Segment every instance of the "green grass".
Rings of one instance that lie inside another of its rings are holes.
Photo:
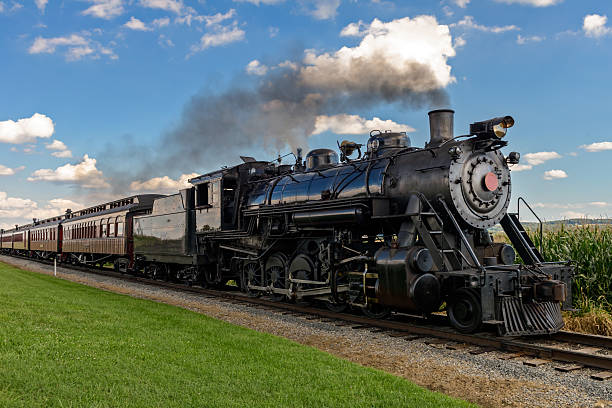
[[[424,407],[469,406],[466,402],[428,391],[400,378],[375,370],[363,367],[287,340],[236,326],[176,307],[107,292],[47,276],[20,270],[0,263],[0,407],[313,407]]]

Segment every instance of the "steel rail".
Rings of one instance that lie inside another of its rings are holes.
[[[259,297],[250,297],[238,291],[224,291],[177,283],[150,279],[145,277],[123,274],[115,271],[62,264],[63,268],[112,277],[143,284],[200,294],[235,302],[255,305],[269,309],[347,322],[363,327],[387,330],[401,334],[425,336],[508,352],[519,352],[536,357],[612,371],[612,354],[608,355],[583,352],[579,350],[570,350],[548,345],[535,344],[526,340],[549,340],[608,349],[612,352],[612,337],[592,335],[563,331],[546,336],[522,337],[513,338],[496,336],[485,333],[467,334],[457,332],[449,328],[430,324],[418,324],[388,319],[380,320],[347,313],[339,313],[324,309],[292,303],[274,301]],[[47,261],[18,256],[17,258],[49,265]],[[397,317],[411,317],[398,313]],[[0,256],[1,261],[4,256]]]

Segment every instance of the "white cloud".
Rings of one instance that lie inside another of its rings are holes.
[[[583,24],[583,30],[586,36],[590,37],[597,38],[610,34],[612,30],[611,28],[606,26],[607,20],[607,16],[603,15],[593,14],[584,17]]]
[[[0,13],[3,13],[4,11],[5,6],[3,2],[1,0],[0,3]]]
[[[66,60],[69,61],[77,61],[81,59],[86,56],[89,56],[95,53],[95,50],[88,45],[86,46],[78,47],[74,47],[69,49],[66,54]]]
[[[268,30],[270,38],[273,38],[277,36],[279,32],[280,31],[278,27],[269,27]]]
[[[13,0],[12,5],[10,9],[8,9],[8,12],[14,12],[23,8],[23,5],[14,0]],[[2,4],[2,8],[4,8],[4,4]]]
[[[366,134],[375,129],[383,131],[387,130],[398,131],[412,132],[416,129],[404,124],[400,124],[390,120],[383,120],[377,117],[368,120],[357,115],[341,114],[332,116],[322,115],[317,116],[315,123],[315,128],[312,134],[314,135],[329,131],[336,134],[352,134],[350,135]]]
[[[585,145],[580,146],[580,148],[587,150],[589,152],[596,152],[608,150],[612,150],[612,142],[608,141],[603,141],[605,142],[596,142],[591,144]]]
[[[342,29],[340,33],[340,36],[362,36],[367,34],[367,32],[363,29],[368,26],[364,24],[362,20],[360,20],[356,23],[354,22],[349,24]]]
[[[90,15],[94,17],[106,19],[110,19],[117,16],[122,14],[124,10],[122,0],[89,0],[89,2],[94,4],[82,12],[83,15]]]
[[[150,8],[159,9],[176,13],[180,15],[184,7],[182,0],[140,0],[139,4],[143,7]]]
[[[35,0],[35,3],[38,9],[43,13],[44,13],[46,6],[48,2],[48,0]]]
[[[148,25],[144,22],[132,16],[129,21],[124,24],[123,26],[132,30],[141,31],[152,31],[154,26],[156,28],[161,28],[170,25],[170,20],[168,17],[156,19],[152,21],[150,25]]]
[[[524,155],[524,159],[531,165],[534,166],[542,164],[547,161],[555,159],[561,158],[562,156],[556,152],[552,151],[550,152],[545,152],[529,153]]]
[[[466,40],[462,37],[464,36],[456,36],[454,40],[453,46],[455,49],[460,48],[466,45]]]
[[[96,159],[90,158],[87,154],[83,156],[82,161],[74,165],[69,163],[54,169],[38,169],[26,180],[31,181],[47,181],[70,184],[77,185],[87,188],[105,188],[110,186],[105,180],[102,172],[96,168]]]
[[[328,89],[341,92],[367,92],[372,89],[385,89],[392,83],[394,92],[426,92],[444,87],[456,79],[450,75],[451,68],[447,63],[447,59],[455,55],[448,26],[438,24],[434,16],[419,16],[412,19],[408,17],[386,22],[375,19],[368,25],[364,25],[362,32],[364,36],[359,45],[352,48],[344,47],[333,53],[318,54],[312,50],[307,50],[301,70],[301,77],[305,84],[314,86],[320,89]],[[381,61],[388,61],[384,75],[376,68]],[[420,72],[426,70],[429,75],[417,75],[415,71]]]
[[[52,156],[60,158],[70,158],[72,157],[72,153],[67,147],[64,143],[58,140],[54,140],[51,144],[46,144],[46,149],[53,150],[55,151],[51,153]]]
[[[29,199],[25,199],[13,197],[8,197],[8,194],[6,192],[0,191],[0,217],[7,218],[23,218],[37,208],[37,203]]]
[[[550,170],[545,172],[543,177],[545,180],[562,179],[567,178],[568,176],[566,172],[562,170]]]
[[[605,202],[601,201],[593,201],[595,202],[575,203],[536,203],[532,206],[535,208],[541,208],[564,209],[582,209],[590,207],[596,207],[600,208],[610,206],[612,206],[612,203]]]
[[[570,211],[566,211],[561,213],[565,218],[570,218],[568,219],[575,218],[586,218],[587,216],[586,214],[582,212]]]
[[[250,3],[255,5],[258,6],[261,4],[268,5],[272,5],[279,4],[284,2],[284,0],[232,0],[235,2],[245,3]]]
[[[470,2],[470,0],[453,0],[453,3],[457,5],[458,7],[462,8],[466,8],[466,7]]]
[[[221,13],[213,14],[215,15],[204,16],[204,19],[206,26],[210,26],[217,25],[226,20],[229,19],[233,18],[236,14],[236,10],[234,9],[230,9],[229,11],[223,14]]]
[[[191,46],[191,50],[192,54],[201,51],[205,50],[211,47],[221,46],[227,44],[244,40],[245,36],[245,32],[234,22],[231,26],[216,27],[214,31],[203,35],[200,40],[199,44]]]
[[[25,166],[20,166],[16,168],[10,168],[3,165],[0,165],[0,176],[4,176],[13,175],[17,172],[22,170],[25,169]]]
[[[46,145],[46,148],[50,150],[55,150],[62,151],[67,150],[67,146],[61,141],[59,140],[55,140],[51,143]]]
[[[58,158],[70,158],[72,157],[72,153],[70,150],[66,150],[64,151],[60,151],[52,152],[51,155]]]
[[[520,30],[520,28],[515,25],[497,26],[487,26],[476,23],[472,16],[465,16],[463,19],[456,23],[451,24],[452,27],[458,27],[477,30],[485,32],[489,32],[497,34],[509,31]]]
[[[312,15],[315,19],[322,20],[333,19],[337,14],[337,10],[341,3],[341,0],[302,0],[306,3],[312,4],[312,6],[307,6],[307,14]]]
[[[564,1],[562,0],[495,0],[500,3],[512,4],[516,4],[527,5],[537,7],[546,7],[555,5]]]
[[[152,25],[157,28],[160,28],[168,26],[170,23],[170,19],[167,17],[163,17],[165,18],[161,18],[153,20],[151,24]]]
[[[260,76],[264,75],[268,72],[268,68],[266,65],[262,64],[257,60],[253,60],[247,65],[246,70],[246,72],[251,75],[256,75]]]
[[[58,47],[67,47],[65,54],[66,61],[76,61],[81,59],[87,55],[94,59],[99,57],[100,54],[106,55],[113,60],[118,58],[111,49],[103,46],[99,43],[90,39],[90,38],[80,34],[72,34],[68,36],[48,38],[38,36],[28,50],[30,54],[37,54],[44,53],[51,54],[55,53]]]
[[[516,172],[527,171],[533,169],[533,166],[531,165],[520,164],[516,164],[514,165],[510,165],[509,168],[510,168],[512,172]]]
[[[39,113],[35,113],[32,117],[17,120],[16,122],[12,120],[0,121],[0,143],[22,144],[35,142],[37,138],[49,138],[54,132],[54,124],[51,118]]]
[[[76,34],[72,34],[69,36],[49,38],[37,37],[32,45],[29,49],[29,54],[50,53],[55,53],[57,46],[83,46],[88,44],[89,40],[80,35]]]
[[[181,189],[192,187],[188,180],[198,176],[198,173],[194,173],[190,174],[182,174],[176,181],[167,176],[159,177],[155,177],[145,181],[135,181],[130,184],[131,191],[136,192],[176,192]]]
[[[145,23],[138,19],[132,16],[129,21],[124,24],[124,27],[128,28],[132,30],[143,31],[149,31],[152,29],[148,27],[147,27]]]
[[[546,37],[542,36],[535,36],[537,35],[524,37],[519,34],[517,37],[517,44],[522,45],[529,43],[537,42],[541,42],[545,40]]]
[[[158,38],[158,43],[161,47],[165,48],[174,47],[174,44],[171,39],[166,37],[165,35],[161,34]]]
[[[69,208],[73,210],[84,208],[86,206],[68,199],[58,198],[49,200],[42,208],[38,203],[30,199],[26,199],[14,197],[9,197],[7,193],[0,191],[0,217],[5,218],[11,218],[16,220],[18,224],[29,223],[33,218],[42,219],[50,218],[64,214],[65,210]],[[7,224],[3,224],[4,229],[11,228],[15,225]]]
[[[278,68],[287,68],[295,71],[296,70],[298,69],[298,65],[294,62],[287,60],[280,63],[275,67]]]

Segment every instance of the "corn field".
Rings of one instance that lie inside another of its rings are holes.
[[[562,226],[559,230],[544,231],[543,244],[544,257],[546,261],[572,260],[576,268],[573,287],[574,306],[586,312],[594,308],[603,309],[612,313],[612,228],[604,226],[586,225],[575,227],[568,227]],[[538,233],[533,233],[534,242],[539,241]]]

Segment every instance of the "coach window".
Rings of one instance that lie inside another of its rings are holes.
[[[117,217],[117,234],[115,234],[119,237],[123,236],[124,232],[124,218],[120,216],[121,217]]]
[[[199,207],[203,207],[208,206],[210,205],[209,196],[209,183],[201,183],[203,184],[198,184],[196,187],[196,206]]]

